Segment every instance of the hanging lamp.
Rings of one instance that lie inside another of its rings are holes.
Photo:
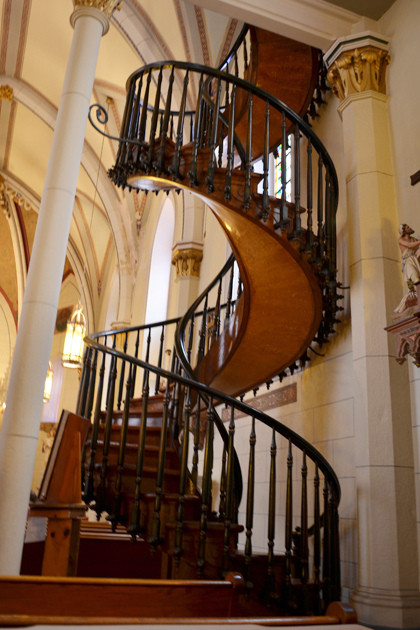
[[[82,366],[83,353],[84,347],[84,338],[86,334],[86,320],[80,301],[74,309],[67,323],[66,332],[62,357],[62,364],[64,367],[79,368]]]

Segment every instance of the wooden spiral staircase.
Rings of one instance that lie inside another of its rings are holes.
[[[90,428],[82,455],[83,499],[101,518],[104,514],[113,527],[83,524],[80,544],[79,576],[84,574],[83,559],[88,552],[87,532],[100,530],[103,538],[135,539],[128,576],[139,578],[120,588],[138,587],[135,603],[126,604],[125,618],[256,618],[306,615],[304,623],[334,623],[355,620],[327,606],[340,599],[340,579],[338,525],[339,484],[333,470],[319,452],[296,433],[236,397],[294,369],[308,360],[307,350],[314,343],[322,345],[334,329],[339,299],[335,257],[335,217],[338,195],[336,174],[330,157],[307,123],[279,99],[290,103],[298,113],[316,115],[316,105],[322,101],[318,51],[253,28],[241,37],[221,70],[171,60],[148,65],[132,75],[127,82],[127,100],[116,163],[109,173],[116,185],[149,191],[186,189],[203,198],[214,213],[230,242],[233,254],[213,282],[194,303],[183,318],[94,335],[87,342],[76,416],[88,419]],[[282,163],[281,196],[274,197],[270,188],[269,165],[275,155]],[[286,151],[278,148],[292,145],[292,195],[286,196]],[[115,579],[117,566],[110,563],[99,575]],[[257,540],[257,522],[265,522],[265,534]],[[88,591],[82,576],[71,588]],[[163,369],[168,350],[172,357],[171,369]],[[109,594],[114,607],[123,595]],[[255,161],[261,160],[261,173],[254,172]],[[31,611],[42,618],[42,606]],[[263,481],[266,497],[257,492]],[[101,108],[96,117],[104,122]],[[248,434],[244,451],[244,428]]]

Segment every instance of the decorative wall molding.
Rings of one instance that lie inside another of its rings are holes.
[[[292,403],[297,402],[297,386],[295,382],[278,389],[256,396],[250,401],[246,401],[254,408],[260,411],[265,412],[269,410],[287,405]],[[222,419],[224,423],[230,421],[230,411],[227,409],[222,409]],[[244,416],[239,411],[235,411],[235,419]]]
[[[200,273],[201,263],[203,257],[203,253],[202,249],[195,248],[191,247],[187,248],[177,247],[172,256],[172,263],[176,268],[176,274],[177,278],[191,276],[199,277]]]

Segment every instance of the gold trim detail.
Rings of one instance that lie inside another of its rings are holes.
[[[3,208],[3,211],[7,218],[11,218],[11,212],[9,204],[9,198],[19,205],[22,210],[28,211],[35,210],[31,203],[24,198],[22,194],[10,186],[0,174],[0,207]]]
[[[102,11],[110,18],[114,10],[118,9],[119,11],[122,0],[73,0],[74,9],[82,7],[92,7]]]
[[[341,101],[351,94],[372,90],[386,95],[386,84],[385,80],[386,68],[390,61],[389,53],[382,49],[370,45],[359,49],[343,52],[333,63],[328,71],[327,78],[331,85],[333,91]]]
[[[176,268],[176,272],[177,278],[180,277],[192,276],[199,277],[200,273],[201,262],[203,258],[203,254],[202,250],[194,248],[187,248],[183,249],[176,249],[172,256],[172,263]]]
[[[1,85],[0,88],[0,100],[5,100],[12,101],[13,99],[13,88],[8,85]]]

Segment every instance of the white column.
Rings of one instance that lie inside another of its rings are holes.
[[[39,214],[20,320],[0,441],[0,574],[19,574],[25,527],[43,400],[43,390],[53,335],[79,169],[85,133],[87,117],[101,37],[109,29],[109,18],[96,7],[77,7],[71,17],[74,34],[64,82]]]
[[[358,584],[353,599],[360,623],[400,628],[417,626],[420,618],[420,604],[417,539],[415,516],[415,496],[409,383],[407,369],[397,364],[393,356],[393,339],[383,330],[393,309],[399,303],[402,287],[398,245],[398,225],[385,79],[386,67],[389,61],[386,41],[371,35],[341,41],[325,56],[330,67],[328,77],[341,101],[338,109],[342,119],[346,171],[349,244],[353,355],[355,380],[354,405],[356,444],[356,471],[358,526]]]

